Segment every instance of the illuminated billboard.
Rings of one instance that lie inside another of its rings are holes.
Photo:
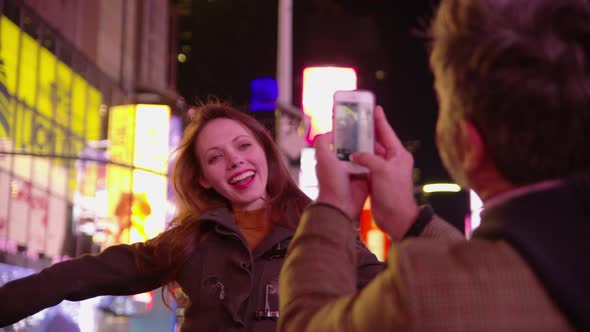
[[[170,109],[167,105],[148,105],[141,104],[111,107],[110,111],[108,137],[110,157],[113,164],[108,164],[106,172],[106,183],[108,190],[108,211],[110,226],[114,231],[99,240],[106,246],[119,243],[142,242],[156,235],[164,229],[167,217],[167,176],[169,157]]]
[[[42,254],[46,257],[55,257],[62,253],[69,225],[69,205],[71,192],[77,185],[74,172],[70,172],[69,160],[77,158],[89,140],[98,140],[101,134],[102,120],[100,109],[103,97],[99,90],[71,68],[5,16],[0,17],[0,249],[10,252],[20,246],[27,248],[27,253],[32,259]]]
[[[0,138],[12,140],[11,145],[16,151],[40,154],[75,157],[83,150],[86,140],[96,140],[100,138],[101,125],[100,106],[102,102],[102,95],[98,89],[90,84],[80,75],[74,71],[29,35],[20,31],[19,27],[3,15],[0,19],[0,69],[5,75],[0,81]]]
[[[333,95],[336,90],[354,90],[357,86],[357,77],[356,72],[353,68],[339,67],[309,67],[304,69],[303,74],[303,86],[302,99],[303,111],[311,120],[311,125],[307,137],[308,143],[312,144],[316,136],[332,130],[332,115]]]

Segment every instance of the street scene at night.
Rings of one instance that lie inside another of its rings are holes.
[[[363,0],[0,0],[0,332],[41,332],[344,331],[590,331],[590,270],[583,257],[590,250],[590,155],[582,151],[590,142],[590,4],[587,0],[500,1],[496,0]]]

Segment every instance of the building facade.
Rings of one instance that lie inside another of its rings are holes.
[[[0,4],[0,262],[4,267],[13,266],[34,271],[56,261],[85,253],[94,253],[111,244],[136,241],[150,237],[162,230],[169,215],[168,205],[162,203],[169,199],[167,181],[170,148],[178,141],[182,125],[171,117],[178,97],[175,80],[174,30],[169,29],[174,14],[168,0],[105,0],[97,1],[75,0],[50,1],[38,0],[2,0]]]
[[[56,2],[33,0],[22,1],[0,0],[0,34],[1,38],[0,61],[2,99],[0,103],[0,162],[2,173],[0,184],[0,237],[7,239],[9,248],[16,241],[17,250],[32,247],[42,256],[54,257],[60,253],[60,249],[52,247],[65,235],[49,234],[69,226],[67,219],[72,217],[74,193],[105,187],[100,183],[100,169],[80,180],[80,168],[88,164],[107,165],[113,161],[109,147],[109,118],[113,106],[143,104],[173,105],[177,97],[174,74],[175,69],[170,30],[171,11],[167,0],[116,0],[94,1],[69,0]],[[28,234],[26,228],[41,229],[34,224],[41,222],[43,234]],[[133,162],[122,160],[119,166],[134,168]],[[25,227],[16,226],[15,215],[19,215],[18,225],[29,225]],[[24,207],[27,212],[24,219],[20,211]],[[28,243],[31,237],[38,237],[33,243]],[[166,173],[166,168],[156,171]]]

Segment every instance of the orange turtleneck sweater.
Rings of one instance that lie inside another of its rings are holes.
[[[266,208],[256,209],[258,210],[244,211],[235,211],[232,213],[236,223],[244,236],[251,250],[255,249],[269,233],[273,226],[268,217]]]

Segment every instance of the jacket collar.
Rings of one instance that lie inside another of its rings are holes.
[[[199,218],[199,222],[213,222],[216,226],[214,228],[217,233],[227,234],[229,233],[238,236],[243,242],[244,246],[248,247],[247,243],[233,217],[232,212],[227,208],[223,207],[221,208],[216,208],[205,211]],[[293,231],[284,226],[275,224],[268,235],[265,238],[252,253],[254,259],[266,253],[274,247],[278,246],[293,236]],[[284,216],[285,219],[290,218],[289,216]],[[292,220],[284,220],[288,222]]]
[[[590,173],[563,180],[562,184],[544,190],[532,192],[516,197],[484,210],[482,214],[482,225],[472,234],[476,238],[507,241],[525,260],[541,280],[554,300],[579,330],[590,331],[590,303],[588,299],[590,292],[590,265],[585,262],[586,256],[590,251]]]
[[[287,246],[287,241],[293,237],[293,232],[285,227],[280,225],[274,225],[271,231],[259,245],[254,249],[253,253],[253,257],[256,258],[272,251],[282,258],[286,252],[285,250]]]
[[[239,228],[235,222],[230,210],[224,207],[219,207],[221,208],[216,208],[207,210],[203,212],[199,218],[199,222],[213,222],[218,225],[220,225],[235,233],[240,234]]]

